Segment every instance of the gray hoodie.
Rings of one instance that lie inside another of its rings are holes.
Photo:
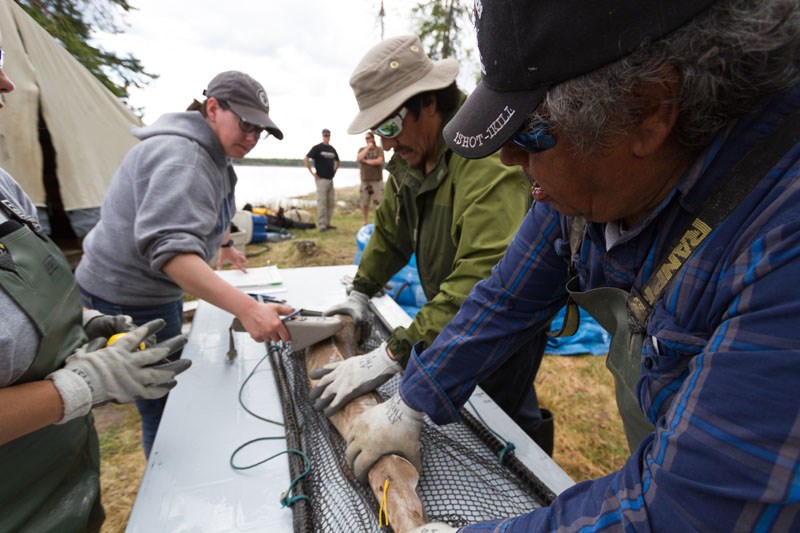
[[[199,111],[164,114],[151,126],[133,129],[133,134],[142,141],[128,152],[113,178],[102,205],[100,222],[87,234],[83,245],[84,255],[76,271],[76,278],[81,288],[92,295],[117,304],[138,306],[159,305],[182,298],[182,289],[161,271],[164,264],[179,253],[193,253],[210,262],[218,249],[235,211],[234,192],[236,176],[217,138]]]

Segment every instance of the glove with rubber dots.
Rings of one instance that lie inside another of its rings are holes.
[[[352,290],[349,294],[346,300],[331,307],[324,312],[322,316],[330,316],[336,314],[345,314],[351,316],[356,323],[361,322],[365,316],[370,297],[360,291]]]
[[[108,338],[118,333],[131,331],[137,327],[133,322],[131,317],[127,315],[108,315],[96,310],[84,309],[82,325],[89,339],[90,340],[101,337]]]
[[[164,359],[182,348],[186,342],[186,337],[179,335],[143,350],[138,349],[141,342],[164,327],[165,321],[158,319],[149,322],[133,330],[110,346],[106,346],[106,339],[102,337],[94,339],[78,349],[66,359],[64,367],[45,377],[52,380],[64,403],[64,414],[57,424],[62,424],[77,417],[85,415],[94,407],[110,402],[124,403],[139,399],[155,399],[165,396],[177,383],[173,378],[191,366],[191,360],[182,359],[171,361]]]
[[[369,470],[383,455],[396,454],[404,457],[420,471],[422,464],[421,458],[422,454],[420,436],[422,425],[423,413],[410,408],[397,393],[386,401],[366,411],[355,419],[347,436],[346,458],[358,480],[366,483]]]
[[[372,391],[386,382],[394,375],[402,370],[402,366],[389,356],[386,341],[377,348],[366,354],[349,358],[343,361],[330,363],[311,372],[308,377],[320,380],[310,392],[309,397],[312,401],[316,400],[313,406],[319,410],[324,410],[325,416],[331,416],[340,410],[354,398]]]

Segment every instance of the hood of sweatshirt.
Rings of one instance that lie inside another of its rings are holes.
[[[223,167],[228,164],[228,160],[218,139],[202,114],[197,111],[168,113],[161,116],[151,125],[132,129],[132,134],[141,140],[160,135],[177,135],[193,140],[205,149],[219,166]]]

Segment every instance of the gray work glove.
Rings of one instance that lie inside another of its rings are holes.
[[[314,407],[319,410],[325,409],[324,414],[329,417],[337,412],[353,399],[361,395],[372,391],[386,382],[394,375],[402,370],[401,366],[388,355],[386,341],[377,348],[366,354],[349,358],[345,360],[328,364],[311,372],[308,377],[320,380],[314,388],[309,392],[309,399],[315,400]]]
[[[108,338],[118,333],[131,331],[137,327],[133,322],[131,317],[127,315],[108,315],[96,310],[84,309],[82,324],[85,332],[90,340],[101,337]]]
[[[181,349],[186,342],[186,338],[180,335],[139,351],[140,342],[164,328],[165,322],[160,319],[151,321],[123,336],[111,346],[106,346],[106,338],[99,337],[82,346],[66,359],[64,367],[48,375],[46,379],[52,380],[64,403],[64,416],[56,423],[61,424],[88,413],[91,408],[110,402],[124,403],[139,399],[153,399],[163,397],[176,385],[175,376],[191,366],[191,360],[182,359],[172,362],[164,359]]]
[[[365,294],[354,290],[351,291],[346,300],[331,307],[324,312],[322,316],[329,316],[337,314],[345,314],[351,316],[356,324],[362,321],[366,312],[370,298]]]
[[[395,394],[388,400],[364,412],[355,419],[347,435],[346,458],[360,482],[366,482],[369,470],[383,456],[389,454],[401,455],[421,471],[421,447],[420,436],[422,425],[423,414],[407,406],[399,394]]]

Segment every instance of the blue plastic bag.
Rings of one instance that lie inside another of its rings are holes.
[[[409,263],[405,266],[392,277],[386,287],[387,294],[395,300],[409,315],[413,319],[417,312],[427,301],[421,285],[416,263],[416,258],[413,253]],[[359,264],[367,243],[374,230],[374,224],[367,224],[359,229],[356,235],[357,251],[353,264]]]

